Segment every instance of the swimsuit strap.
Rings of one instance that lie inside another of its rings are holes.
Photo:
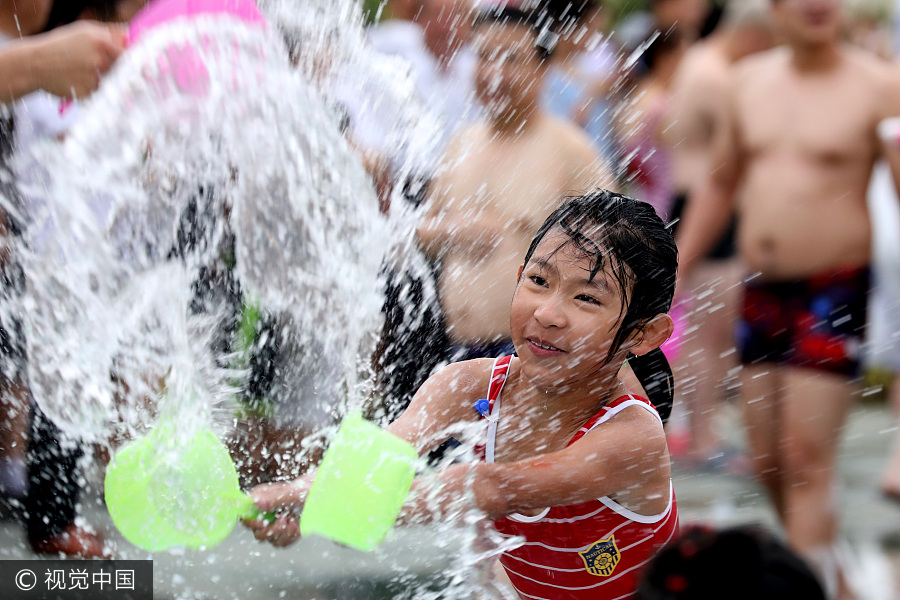
[[[494,456],[497,427],[501,408],[500,393],[507,379],[512,355],[496,358],[493,365],[488,390],[488,398],[478,400],[475,404],[475,409],[485,418],[489,421],[486,444],[484,448],[484,457],[487,462],[494,462]]]
[[[598,425],[608,420],[626,408],[637,405],[651,412],[657,419],[661,419],[653,404],[647,399],[636,395],[627,394],[619,397],[603,407],[588,420],[574,435],[568,445],[570,445],[578,440]]]
[[[492,412],[495,401],[498,398],[507,378],[511,362],[512,355],[508,355],[495,359],[492,369],[488,392],[488,399],[490,408]]]

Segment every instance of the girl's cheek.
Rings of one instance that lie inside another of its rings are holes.
[[[596,354],[600,354],[600,348],[594,343],[592,343],[592,337],[586,335],[581,337],[576,338],[573,343],[574,348],[578,353],[586,358],[592,357]]]

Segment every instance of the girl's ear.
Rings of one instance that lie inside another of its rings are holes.
[[[661,346],[672,334],[674,330],[674,324],[672,319],[668,314],[662,313],[657,315],[645,324],[639,331],[635,333],[633,338],[636,343],[628,350],[633,354],[637,356],[643,355]]]

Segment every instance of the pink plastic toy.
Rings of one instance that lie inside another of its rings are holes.
[[[216,14],[228,14],[248,23],[262,28],[266,26],[265,18],[253,0],[152,0],[137,13],[129,24],[128,37],[128,45],[135,44],[146,31],[161,24],[177,19]],[[174,76],[179,89],[195,95],[202,95],[205,90],[206,73],[202,61],[190,47],[186,45],[177,49],[169,48],[167,52],[167,64],[174,69]],[[62,115],[71,106],[72,100],[66,99],[61,101],[59,110]]]
[[[673,333],[670,337],[661,347],[670,364],[678,360],[680,353],[681,338],[684,334],[684,330],[688,325],[684,304],[674,304],[669,312],[674,324],[674,329]]]
[[[250,24],[257,24],[261,27],[265,27],[265,19],[254,0],[153,0],[143,7],[135,16],[129,24],[129,43],[133,43],[138,40],[145,31],[165,22],[180,18],[211,14],[229,14]]]

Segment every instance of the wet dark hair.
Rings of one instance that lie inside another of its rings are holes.
[[[561,228],[570,238],[558,250],[571,244],[593,260],[590,279],[609,266],[620,289],[622,301],[621,314],[623,318],[607,356],[608,363],[628,337],[657,315],[669,311],[674,297],[678,254],[673,235],[651,205],[630,197],[603,189],[597,189],[583,195],[570,197],[545,220],[532,241],[523,261],[527,265],[540,242],[554,228]],[[657,348],[642,356],[628,355],[629,364],[665,423],[671,413],[674,391],[674,381],[671,369],[662,351]],[[603,227],[599,233],[591,230],[599,225]]]
[[[48,16],[48,21],[45,27],[45,31],[49,31],[58,27],[75,22],[85,10],[92,9],[95,13],[98,20],[105,22],[113,22],[116,17],[116,10],[120,0],[54,0]]]
[[[784,544],[768,531],[757,525],[746,525],[717,531],[703,527],[691,527],[678,539],[661,550],[644,571],[637,595],[638,600],[718,600],[724,598],[731,600],[826,600],[822,586],[808,565]]]
[[[645,42],[649,42],[641,55],[641,61],[648,71],[652,71],[658,64],[661,57],[672,53],[679,49],[683,42],[684,37],[681,31],[674,27],[664,32],[658,31],[654,26],[653,33]]]
[[[473,29],[494,24],[511,25],[519,25],[529,28],[535,36],[535,48],[539,59],[544,60],[550,57],[558,39],[557,35],[552,29],[552,20],[548,18],[546,11],[533,11],[516,8],[510,8],[504,5],[497,5],[480,10],[476,15],[473,22]]]
[[[587,14],[592,10],[597,9],[602,9],[602,4],[601,0],[545,0],[539,4],[547,11],[560,27],[579,22]]]
[[[508,7],[503,3],[480,10],[475,17],[473,27],[495,23],[525,25],[532,29],[536,37],[535,47],[541,60],[549,58],[553,53],[562,32],[573,25],[577,24],[589,11],[601,6],[601,0],[526,0],[514,8]]]

